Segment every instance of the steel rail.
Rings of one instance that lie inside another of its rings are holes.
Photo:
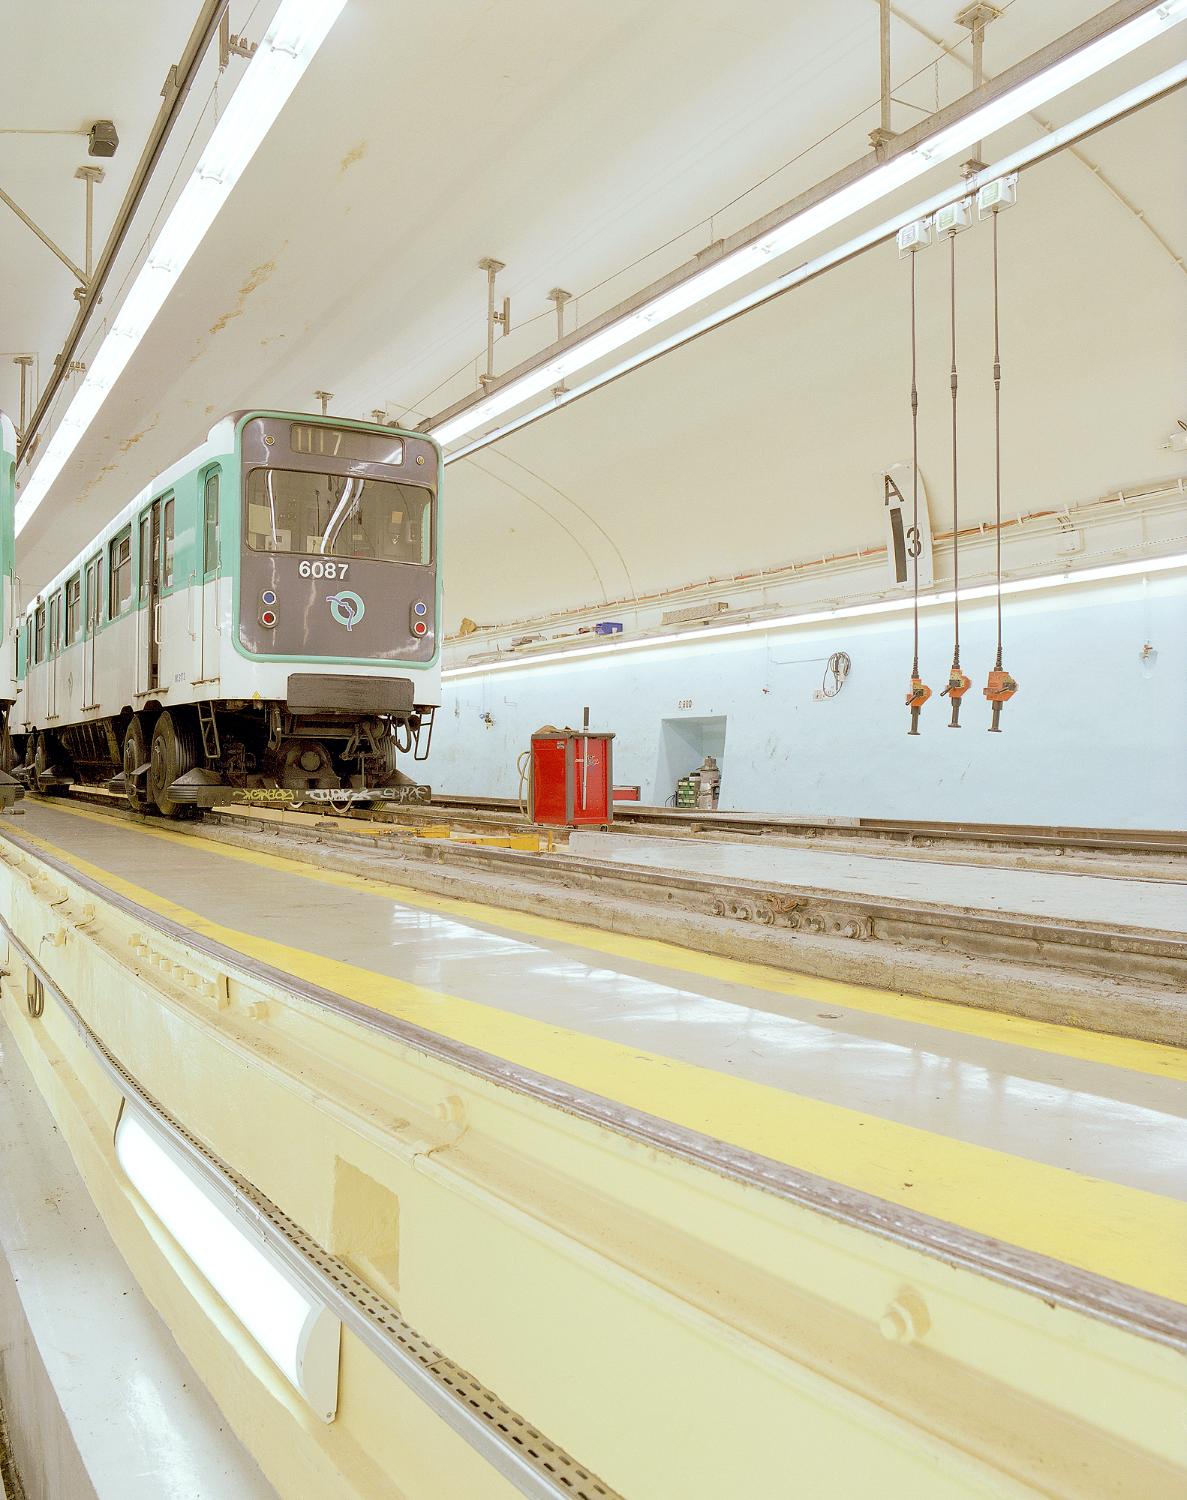
[[[1187,1353],[1187,1307],[1172,1300],[881,1199],[596,1094],[392,1016],[237,951],[109,889],[66,862],[30,844],[9,827],[0,827],[0,837],[30,859],[146,928],[277,994],[355,1023],[413,1051],[539,1103],[554,1107],[640,1144],[894,1244]]]

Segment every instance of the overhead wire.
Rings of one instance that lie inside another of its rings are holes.
[[[917,323],[916,266],[917,246],[910,250],[910,317],[911,373],[910,399],[912,434],[912,523],[909,540],[909,549],[912,561],[913,617],[913,660],[910,686],[906,700],[911,716],[908,734],[917,737],[921,709],[931,695],[931,690],[920,679],[919,652],[919,558],[921,550],[921,539],[919,527],[918,416],[919,404],[917,380]]]
[[[942,695],[950,698],[952,711],[948,727],[959,728],[960,701],[971,686],[971,680],[961,670],[960,649],[959,548],[960,544],[959,513],[958,420],[958,378],[956,324],[956,285],[955,242],[957,230],[955,226],[949,230],[950,391],[951,395],[951,459],[953,558],[953,615],[954,637],[953,658],[948,681]]]

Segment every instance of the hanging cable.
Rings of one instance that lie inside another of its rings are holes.
[[[910,243],[911,377],[910,399],[912,432],[912,524],[909,535],[909,552],[912,562],[913,608],[913,660],[910,686],[906,699],[911,718],[908,734],[917,737],[921,709],[931,695],[931,690],[920,678],[919,655],[919,559],[921,548],[919,525],[918,424],[916,284],[916,254],[924,240],[920,237]]]
[[[959,728],[960,701],[972,685],[971,679],[962,672],[960,661],[959,526],[957,413],[958,380],[956,342],[955,241],[957,229],[955,222],[948,232],[950,256],[950,352],[952,516],[953,545],[954,649],[948,682],[941,695],[950,697],[952,712],[948,727]]]
[[[1001,380],[999,294],[998,218],[999,202],[992,207],[992,267],[994,346],[993,367],[995,459],[996,587],[997,646],[994,668],[990,671],[984,695],[993,707],[989,732],[1000,732],[1000,717],[1002,705],[1017,691],[1017,683],[1003,668],[1002,581],[1001,452],[1001,405],[1000,392]]]

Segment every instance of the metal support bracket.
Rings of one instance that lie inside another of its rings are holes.
[[[879,0],[880,10],[880,122],[878,127],[869,133],[869,139],[878,160],[885,159],[887,146],[898,135],[891,127],[891,100],[892,94],[890,56],[890,37],[891,17],[890,0]]]
[[[978,0],[959,11],[954,18],[955,23],[966,28],[971,33],[973,80],[974,90],[979,89],[984,82],[983,48],[985,27],[1001,16],[1001,10],[984,0]],[[962,171],[966,179],[984,169],[985,164],[982,158],[982,142],[977,142],[973,156],[963,164]]]
[[[27,388],[30,368],[35,364],[35,355],[31,354],[14,355],[12,362],[19,367],[20,374],[18,438],[23,441],[27,409]]]
[[[501,311],[495,308],[495,283],[498,272],[505,268],[505,263],[490,257],[485,257],[478,262],[479,269],[484,270],[487,276],[487,332],[486,371],[478,377],[484,389],[494,380],[494,344],[496,327],[501,327],[503,336],[510,332],[511,323],[510,298],[504,297]]]
[[[4,190],[0,188],[0,201],[7,205],[12,211],[47,247],[67,268],[75,276],[84,292],[90,287],[90,278],[57,244]]]
[[[93,274],[93,196],[95,184],[103,181],[105,176],[104,169],[91,165],[82,165],[74,173],[76,179],[84,180],[86,185],[85,234],[85,257],[86,285],[88,287]],[[76,290],[76,297],[81,294]]]
[[[219,23],[218,43],[219,47],[219,71],[223,71],[228,65],[232,55],[250,59],[258,49],[258,43],[245,41],[240,35],[231,33],[229,10],[224,10]]]

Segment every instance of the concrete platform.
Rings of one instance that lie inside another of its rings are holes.
[[[489,1052],[838,1182],[1108,1276],[1172,1294],[1183,1279],[1166,1240],[1187,1195],[1181,1167],[1187,1148],[1186,1059],[1175,1049],[809,977],[419,892],[141,824],[117,823],[99,814],[39,804],[7,829],[138,903],[240,952]]]
[[[950,904],[967,909],[1187,934],[1187,892],[1181,882],[1047,872],[1018,868],[992,868],[980,863],[962,864],[950,853],[944,862],[783,846],[690,838],[671,839],[575,829],[564,852],[576,856],[719,878],[725,885],[731,878],[767,882],[773,887],[803,887],[907,901]]]

